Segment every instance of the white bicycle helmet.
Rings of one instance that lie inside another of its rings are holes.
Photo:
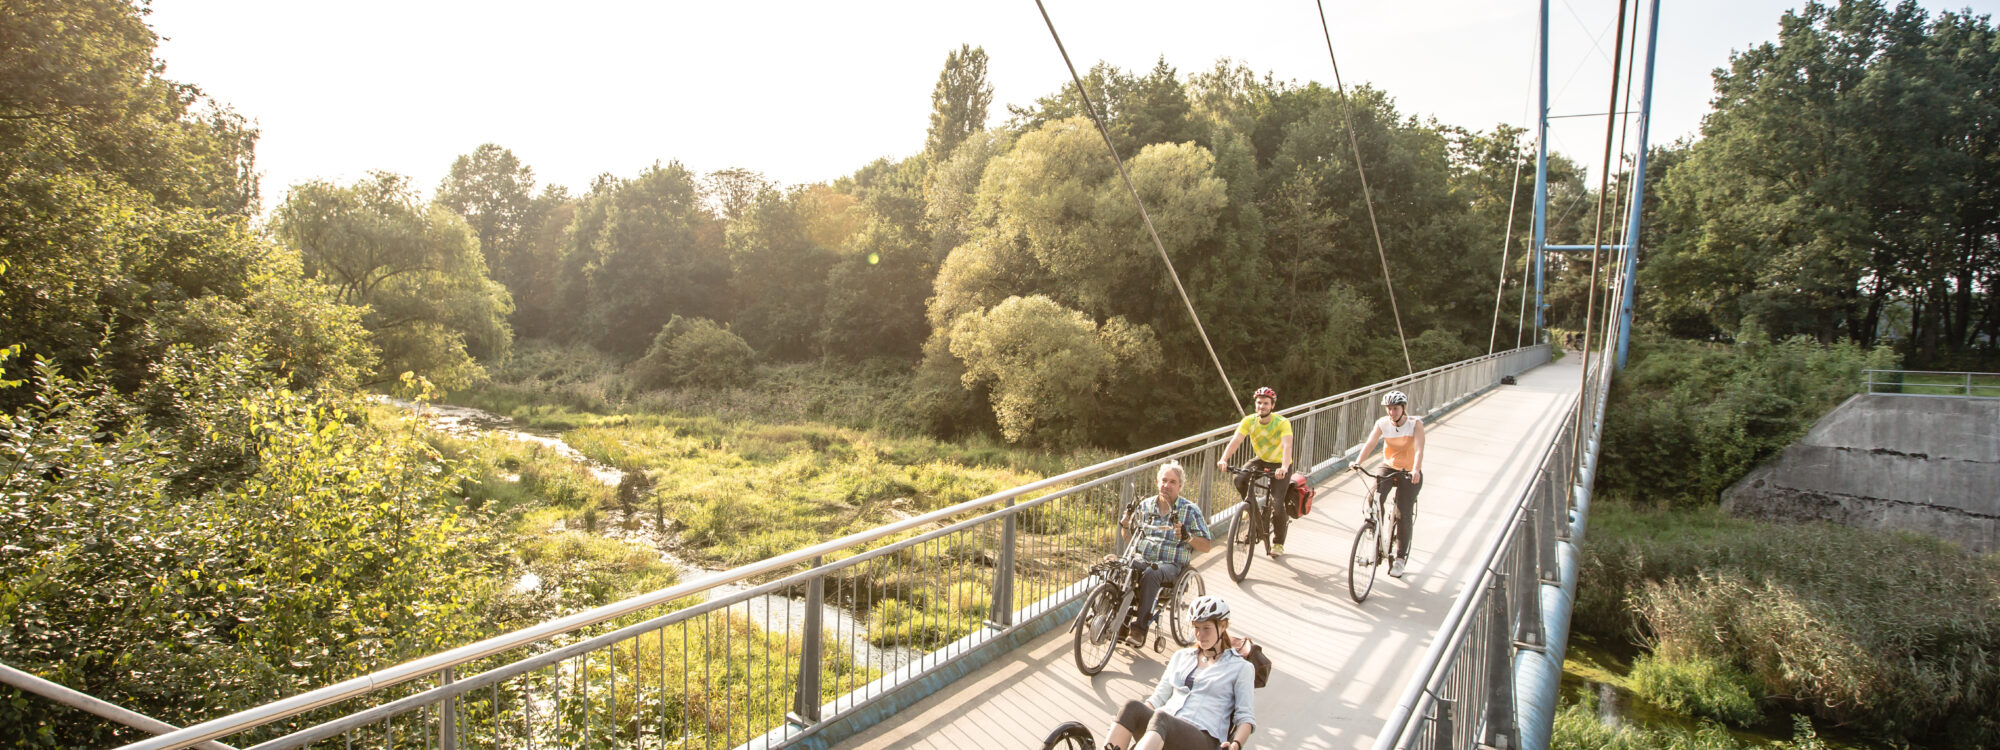
[[[1408,400],[1405,394],[1400,391],[1390,391],[1382,397],[1381,406],[1386,407],[1392,405],[1407,405]]]
[[[1213,595],[1203,595],[1195,600],[1190,608],[1190,622],[1196,622],[1215,621],[1229,618],[1229,606],[1220,598]]]

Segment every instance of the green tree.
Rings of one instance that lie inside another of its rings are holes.
[[[823,328],[822,311],[832,287],[828,278],[836,262],[835,250],[817,243],[808,211],[813,207],[802,190],[789,194],[768,190],[754,197],[728,227],[726,245],[731,266],[729,308],[738,331],[758,349],[775,358],[801,361],[817,354]]]
[[[1103,393],[1146,375],[1160,365],[1159,349],[1150,329],[1115,317],[1098,326],[1081,312],[1065,308],[1045,296],[1010,297],[988,311],[968,313],[955,321],[949,335],[951,353],[964,363],[967,385],[990,383],[993,412],[1009,441],[1072,445],[1086,442],[1114,413],[1104,407]]]
[[[549,203],[536,198],[534,173],[509,150],[489,142],[455,159],[437,191],[436,202],[462,216],[474,230],[485,263],[492,277],[507,286],[517,297],[527,284],[525,264],[530,236],[543,220]]]
[[[322,289],[297,279],[297,264],[247,228],[258,199],[253,159],[256,130],[191,86],[162,78],[152,52],[158,38],[143,24],[143,8],[116,0],[29,1],[0,12],[0,244],[12,267],[0,280],[0,345],[21,344],[22,363],[46,356],[74,376],[87,367],[105,367],[119,388],[135,389],[172,344],[226,340],[260,350],[293,374],[293,385],[344,387],[368,361],[350,316],[330,308]],[[34,395],[26,389],[0,392],[0,411],[16,407]]]
[[[932,95],[932,110],[924,151],[927,162],[934,165],[943,162],[968,138],[984,129],[993,94],[992,85],[986,80],[988,58],[982,47],[961,45],[960,50],[949,52]]]
[[[294,188],[274,214],[273,234],[302,255],[308,275],[333,287],[336,301],[369,309],[362,319],[381,353],[381,365],[374,382],[388,382],[404,371],[415,372],[446,388],[464,387],[483,373],[474,357],[495,358],[505,355],[512,338],[505,319],[513,308],[507,289],[488,278],[477,240],[463,219],[440,204],[423,204],[401,176],[377,172],[349,188],[316,181]]]
[[[1831,7],[1814,2],[1782,18],[1777,40],[1732,56],[1730,68],[1716,71],[1716,109],[1704,122],[1703,137],[1664,182],[1665,216],[1679,224],[1641,278],[1676,311],[1709,310],[1713,326],[1730,334],[1754,322],[1774,335],[1809,334],[1822,341],[1844,340],[1872,344],[1888,311],[1901,307],[1912,311],[1908,344],[1921,359],[1973,347],[1978,329],[1980,279],[1994,266],[1996,125],[1996,36],[1986,18],[1946,13],[1933,22],[1912,2],[1888,8],[1873,0],[1853,0]]]
[[[729,274],[722,223],[703,209],[702,194],[691,171],[676,162],[663,167],[656,165],[627,181],[603,176],[578,206],[560,266],[558,308],[572,321],[569,332],[584,337],[606,351],[632,358],[643,354],[656,332],[675,315],[721,319]]]

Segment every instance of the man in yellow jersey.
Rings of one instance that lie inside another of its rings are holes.
[[[1389,572],[1392,577],[1401,577],[1406,567],[1414,515],[1414,508],[1422,480],[1422,468],[1425,446],[1425,435],[1422,420],[1407,413],[1408,399],[1401,391],[1390,391],[1383,396],[1382,404],[1388,414],[1378,419],[1352,466],[1358,471],[1379,440],[1384,446],[1385,468],[1401,472],[1377,481],[1376,491],[1381,493],[1383,481],[1394,488],[1398,516],[1392,545],[1393,555]]]
[[[1290,518],[1285,510],[1291,484],[1287,479],[1292,461],[1292,427],[1286,417],[1274,413],[1277,392],[1269,387],[1261,387],[1254,392],[1255,413],[1245,416],[1217,464],[1219,469],[1228,470],[1229,459],[1247,438],[1256,457],[1245,464],[1246,468],[1275,470],[1271,491],[1276,510],[1270,514],[1274,524],[1270,555],[1277,558],[1283,554]],[[1247,497],[1249,492],[1249,475],[1237,475],[1235,483],[1240,495]]]

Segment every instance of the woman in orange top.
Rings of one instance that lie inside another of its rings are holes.
[[[1394,489],[1398,516],[1392,546],[1394,556],[1389,570],[1391,577],[1401,577],[1406,567],[1414,515],[1414,508],[1423,477],[1422,470],[1425,447],[1424,427],[1421,418],[1407,414],[1408,399],[1401,391],[1390,391],[1381,399],[1387,415],[1378,419],[1354,462],[1355,469],[1367,458],[1378,441],[1384,444],[1384,463],[1387,468],[1403,472],[1377,481],[1390,483]]]

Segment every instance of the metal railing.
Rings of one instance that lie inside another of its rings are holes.
[[[1567,411],[1562,427],[1543,451],[1535,477],[1521,495],[1485,555],[1479,573],[1465,585],[1375,743],[1375,750],[1462,748],[1519,748],[1521,731],[1516,715],[1514,655],[1521,649],[1546,650],[1550,645],[1542,623],[1541,586],[1546,583],[1560,584],[1556,543],[1570,539],[1572,500],[1600,433],[1612,354],[1594,356],[1586,386]]]
[[[1154,469],[1171,458],[1188,468],[1183,493],[1212,518],[1222,519],[1236,502],[1230,477],[1214,467],[1232,424],[1101,463],[486,640],[126,746],[128,750],[174,749],[217,738],[260,742],[252,750],[304,747],[507,747],[766,748],[796,743],[840,722],[851,732],[903,688],[947,676],[940,672],[971,655],[1006,648],[1083,593],[1088,565],[1116,545],[1114,514],[1135,496],[1150,494]],[[1401,390],[1436,414],[1550,359],[1545,345],[1480,357],[1350,391],[1285,410],[1295,425],[1295,463],[1323,472],[1339,467],[1367,433],[1381,392]]]
[[[2000,373],[1933,371],[1879,370],[1863,370],[1864,394],[1934,395],[1991,398],[2000,398]]]

